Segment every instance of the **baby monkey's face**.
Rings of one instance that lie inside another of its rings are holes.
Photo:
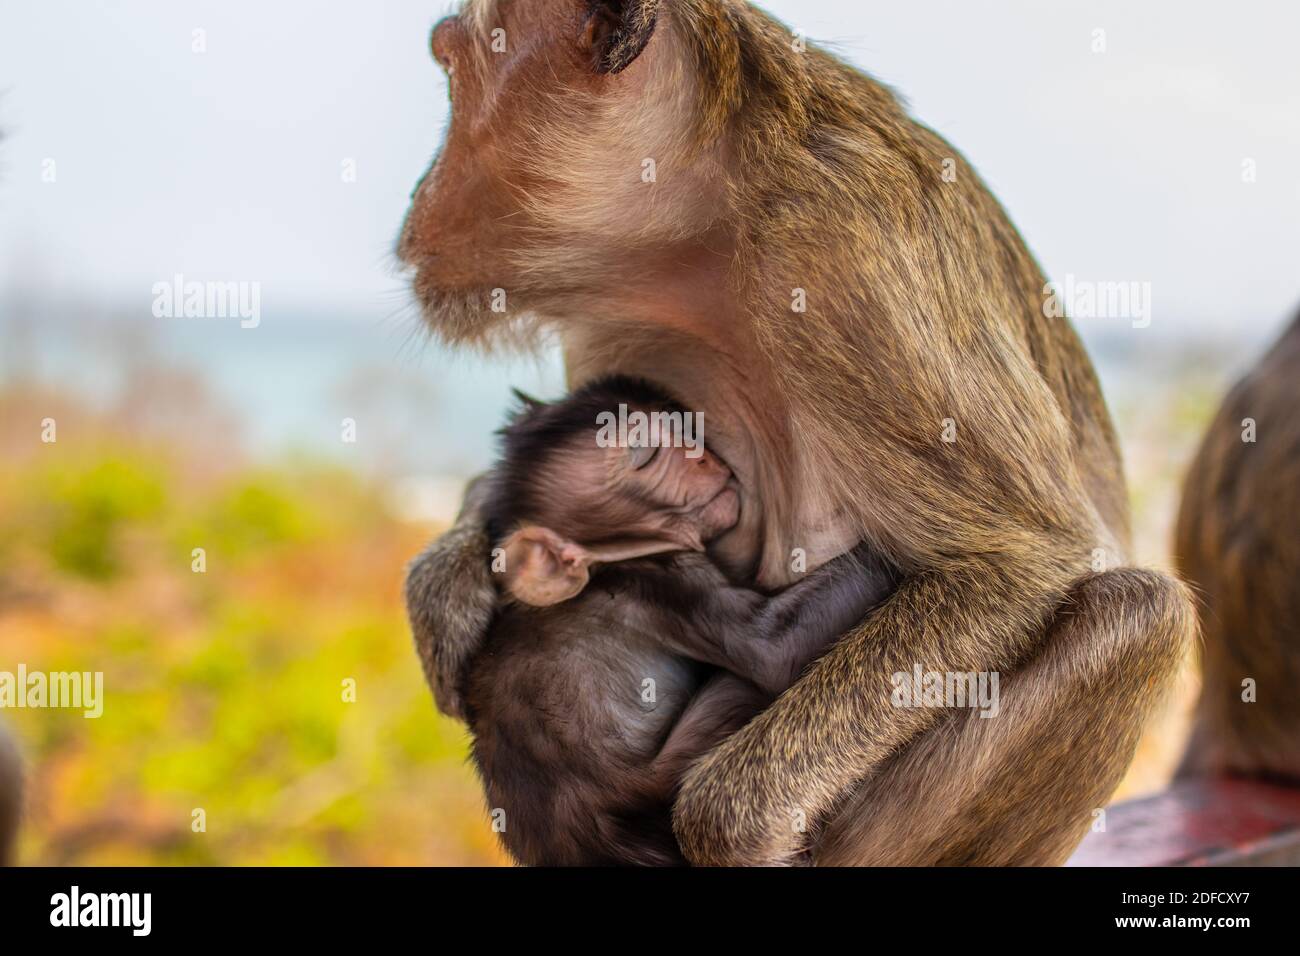
[[[688,547],[700,547],[736,524],[739,518],[740,500],[730,469],[702,444],[694,448],[662,443],[657,446],[632,447],[621,449],[620,480],[626,495],[646,509],[646,520],[653,530],[681,536],[679,540]]]
[[[730,468],[698,441],[686,442],[677,427],[662,430],[656,443],[630,444],[602,447],[594,441],[588,445],[590,467],[604,479],[590,484],[579,480],[572,488],[604,486],[589,503],[593,514],[604,514],[611,523],[610,531],[621,535],[665,541],[683,549],[703,550],[705,544],[738,523],[741,502]]]
[[[729,467],[702,445],[702,420],[690,434],[683,434],[685,412],[634,405],[612,386],[605,386],[606,397],[621,416],[630,410],[643,422],[653,415],[656,427],[635,432],[623,422],[618,430],[600,422],[616,413],[601,409],[594,424],[584,420],[592,405],[577,404],[578,421],[553,414],[570,410],[563,405],[535,406],[532,418],[521,419],[512,426],[518,461],[529,457],[518,443],[536,439],[543,449],[537,469],[519,490],[524,492],[533,512],[502,540],[506,590],[519,602],[543,608],[574,598],[587,586],[591,567],[681,550],[703,551],[707,543],[736,524],[741,514],[740,494]],[[584,402],[591,396],[579,395],[575,401]]]

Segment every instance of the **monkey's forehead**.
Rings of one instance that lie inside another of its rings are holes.
[[[603,482],[620,474],[626,470],[629,452],[626,446],[601,444],[594,433],[582,433],[560,446],[558,452],[548,456],[547,472],[552,476],[566,476],[574,480],[593,480]]]

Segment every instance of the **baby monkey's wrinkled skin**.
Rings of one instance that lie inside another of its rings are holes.
[[[596,415],[625,403],[633,412],[681,411],[669,397],[642,381],[609,377],[553,404],[529,403],[504,431],[504,456],[490,477],[483,509],[506,596],[482,647],[467,669],[464,686],[466,713],[475,738],[473,753],[493,811],[504,811],[502,841],[519,862],[535,865],[668,864],[684,862],[671,828],[671,807],[681,776],[692,761],[738,729],[787,688],[809,664],[895,587],[894,572],[863,547],[836,559],[773,597],[732,585],[704,553],[705,545],[736,523],[740,508],[728,467],[707,450],[672,447],[600,447]]]

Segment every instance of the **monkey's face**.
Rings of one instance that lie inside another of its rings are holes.
[[[665,427],[654,445],[603,444],[597,431],[576,436],[541,467],[538,480],[548,504],[546,513],[534,519],[592,550],[596,557],[607,561],[611,553],[627,556],[678,550],[703,550],[706,544],[735,525],[740,517],[740,496],[730,468],[699,442],[686,443],[676,425]],[[655,409],[639,409],[653,415]]]
[[[600,443],[599,432],[581,433],[562,445],[540,468],[536,478],[544,506],[499,543],[505,554],[506,590],[524,604],[543,607],[571,599],[586,587],[591,566],[680,550],[704,551],[705,544],[738,523],[741,501],[729,467],[700,444],[686,445],[676,427],[661,433],[658,444],[637,446]]]
[[[445,18],[435,26],[431,39],[432,56],[446,73],[451,107],[445,140],[432,165],[416,188],[398,245],[398,259],[415,269],[414,288],[430,322],[441,331],[455,331],[456,324],[469,318],[467,312],[491,315],[492,302],[484,301],[494,287],[503,289],[508,307],[515,272],[510,253],[526,245],[533,222],[528,210],[529,197],[545,186],[525,159],[535,147],[529,123],[544,107],[540,90],[526,79],[538,73],[557,25],[529,21],[530,4],[505,4],[500,12],[517,14],[493,28],[506,52],[493,52],[493,34],[484,32],[470,5],[459,14]]]
[[[737,523],[740,511],[740,499],[731,471],[720,459],[701,445],[687,447],[675,432],[658,445],[623,449],[615,466],[615,480],[625,498],[643,512],[636,529],[638,533],[660,538],[691,550],[702,550],[705,544]]]
[[[657,184],[656,165],[669,164],[682,139],[680,117],[689,112],[690,79],[676,66],[667,25],[659,24],[658,0],[466,0],[460,12],[441,21],[432,31],[431,52],[448,77],[452,113],[442,148],[414,193],[398,245],[398,259],[414,270],[413,288],[431,327],[448,341],[484,341],[492,331],[527,313],[554,317],[602,301],[609,308],[609,293],[645,272],[635,254],[664,238],[680,240],[687,220],[708,216],[698,180],[676,167],[670,183]]]

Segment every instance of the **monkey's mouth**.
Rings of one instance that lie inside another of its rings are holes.
[[[733,475],[719,490],[717,494],[699,508],[700,523],[706,542],[733,528],[739,521],[741,510],[739,486]]]

